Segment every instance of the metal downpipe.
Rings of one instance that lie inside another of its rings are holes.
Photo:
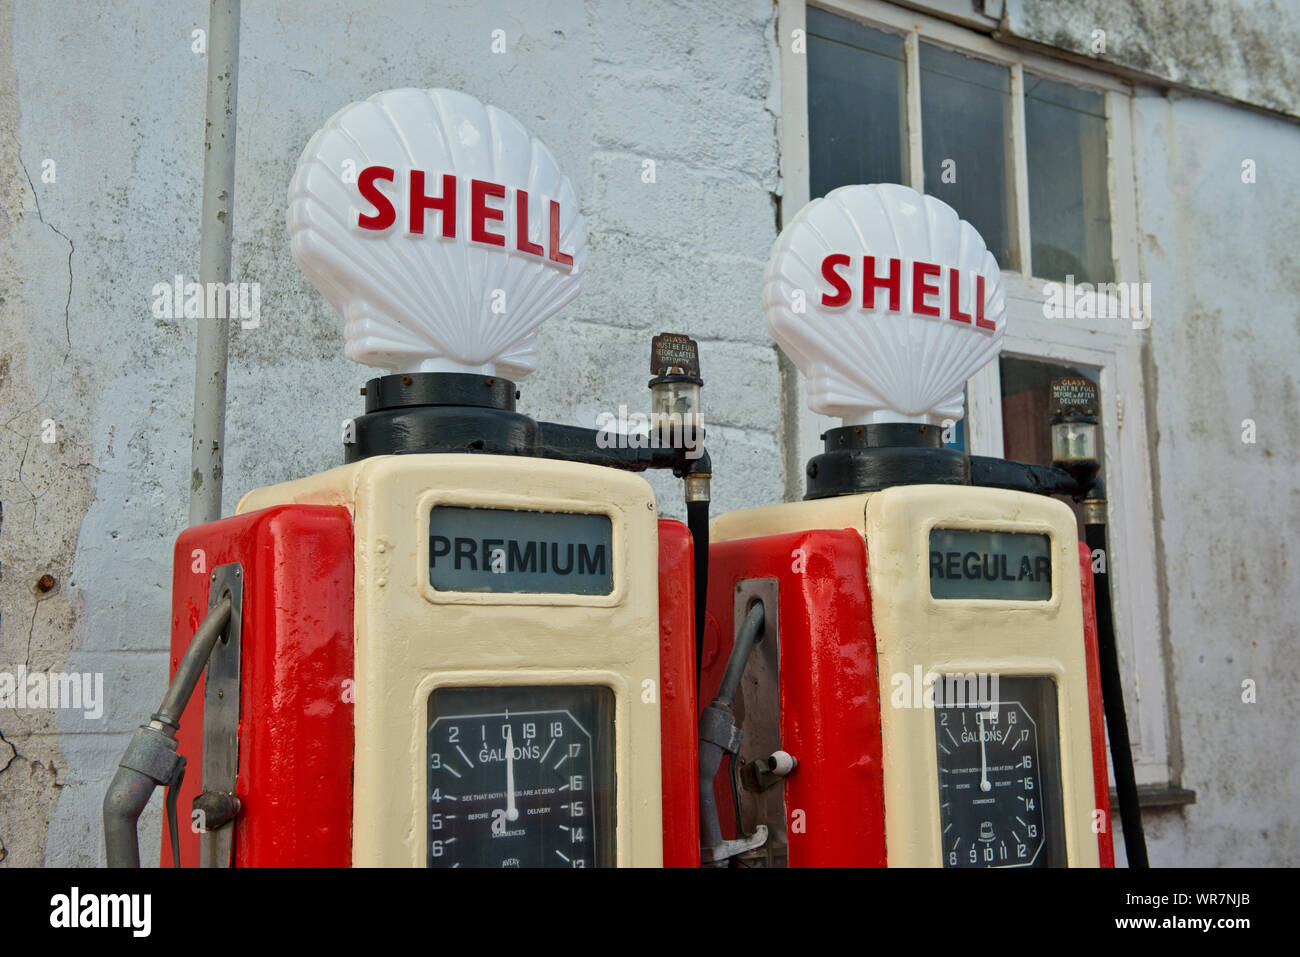
[[[240,0],[212,0],[210,7],[202,215],[201,224],[199,278],[203,291],[212,288],[209,283],[230,283],[235,174],[235,157]],[[197,334],[189,513],[187,522],[192,526],[221,518],[229,326],[227,321],[208,317],[198,319]]]

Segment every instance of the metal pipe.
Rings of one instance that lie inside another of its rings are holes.
[[[698,787],[702,853],[720,850],[724,846],[713,783],[725,754],[735,754],[739,747],[739,731],[734,725],[732,703],[751,652],[763,634],[765,623],[764,605],[756,601],[749,609],[734,642],[717,695],[701,715],[698,756]],[[705,866],[726,866],[726,857],[717,857],[704,862]]]
[[[729,708],[739,688],[741,678],[753,648],[761,639],[765,625],[765,611],[761,601],[755,601],[748,610],[731,653],[717,694],[712,704]]]
[[[106,861],[109,868],[139,868],[138,819],[151,798],[157,783],[145,773],[123,766],[119,766],[104,799],[103,810]]]
[[[228,626],[234,604],[228,593],[208,613],[197,629],[150,724],[138,728],[123,754],[102,805],[107,865],[113,868],[138,868],[140,864],[138,841],[138,820],[156,788],[160,785],[174,789],[168,805],[174,862],[180,866],[174,798],[184,773],[186,759],[177,752],[176,732],[179,728],[179,721],[217,642]]]
[[[203,290],[211,288],[210,283],[230,283],[232,228],[234,201],[237,91],[240,0],[211,0],[207,52],[208,60],[203,193],[199,277]],[[189,514],[190,526],[221,518],[229,323],[211,316],[198,320],[197,336]]]
[[[549,422],[538,422],[539,436],[538,457],[591,464],[638,472],[654,469],[672,469],[675,473],[686,468],[688,449],[666,445],[655,447],[614,447],[602,448],[599,443],[602,433],[597,430]]]
[[[722,846],[723,840],[714,787],[714,781],[724,753],[718,745],[702,741],[699,746],[699,776],[698,780],[701,836],[701,845],[705,850]],[[725,859],[721,861],[704,861],[704,866],[726,866]]]
[[[181,716],[209,660],[212,650],[227,628],[232,612],[233,604],[231,596],[227,593],[209,612],[197,630],[178,666],[161,704],[151,719],[178,730]]]

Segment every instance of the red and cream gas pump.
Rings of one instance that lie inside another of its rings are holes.
[[[695,510],[708,501],[709,460],[701,444],[698,355],[685,336],[658,336],[653,346],[653,403],[667,427],[639,438],[535,421],[516,410],[516,381],[535,368],[539,324],[578,294],[586,263],[586,230],[573,189],[548,150],[513,118],[462,93],[408,89],[385,92],[340,110],[307,144],[290,187],[288,220],[294,259],[346,320],[348,358],[389,370],[364,386],[366,413],[344,425],[345,465],[245,495],[233,517],[187,529],[175,543],[171,689],[153,719],[135,734],[104,804],[109,865],[138,864],[135,821],[156,784],[169,787],[162,863],[183,866],[697,866],[694,563],[691,537],[683,524],[659,519],[655,493],[635,471],[666,467],[682,477]]]
[[[704,451],[697,344],[669,333],[652,341],[650,432],[629,435],[536,421],[516,409],[516,381],[535,369],[539,324],[578,295],[586,266],[586,229],[571,185],[547,149],[510,116],[458,92],[394,89],[340,110],[307,144],[289,190],[288,222],[294,259],[346,321],[347,357],[386,370],[365,384],[365,413],[343,424],[343,466],[245,494],[234,516],[184,530],[174,553],[171,684],[160,707],[132,739],[103,803],[108,864],[139,865],[137,819],[157,786],[167,787],[162,863],[180,866],[917,866],[1112,866],[1103,708],[1126,822],[1141,839],[1104,580],[1094,593],[1090,546],[1104,548],[1104,505],[1095,453],[1096,396],[1082,379],[1054,384],[1053,468],[980,458],[942,447],[941,430],[963,416],[965,380],[998,354],[1006,320],[999,268],[976,231],[945,204],[901,186],[846,186],[806,206],[776,241],[763,290],[770,331],[807,378],[811,408],[843,420],[808,465],[805,501],[731,512],[707,523],[711,462]],[[653,489],[634,472],[666,468],[682,479],[689,525],[660,519]],[[1088,545],[1071,510],[1051,493],[1082,499]]]
[[[1083,492],[1089,487],[1066,472],[981,459],[941,447],[941,430],[962,417],[965,381],[998,353],[1006,319],[999,268],[975,230],[944,203],[901,186],[845,186],[804,207],[775,243],[763,293],[770,331],[807,379],[811,409],[843,420],[824,435],[825,451],[808,462],[805,501],[726,513],[712,522],[703,675],[700,762],[703,860],[766,866],[1113,866],[1090,554],[1068,505],[1036,492]],[[1070,430],[1074,459],[1085,459],[1084,427]],[[729,753],[735,768],[718,768]]]

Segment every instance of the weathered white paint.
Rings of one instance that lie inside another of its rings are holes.
[[[1134,148],[1143,275],[1154,286],[1147,402],[1153,463],[1166,662],[1170,678],[1175,773],[1199,798],[1190,808],[1151,815],[1151,861],[1169,865],[1295,865],[1300,862],[1300,836],[1292,799],[1300,787],[1300,746],[1294,733],[1295,701],[1300,692],[1299,595],[1290,547],[1300,538],[1300,493],[1293,430],[1300,403],[1300,260],[1294,238],[1300,231],[1299,126],[1279,119],[1200,99],[1148,95],[1135,102]],[[1243,444],[1243,419],[1257,423],[1257,443]],[[1255,160],[1257,183],[1242,182],[1243,160]],[[1243,680],[1256,682],[1257,703],[1243,704]]]
[[[1300,36],[1300,8],[1288,2],[1259,3],[1252,0],[1218,0],[1196,3],[1136,0],[1005,0],[997,29],[1002,38],[1046,45],[1095,61],[1100,67],[1119,69],[1300,117],[1300,66],[1292,53]],[[920,0],[921,4],[929,7],[935,0]]]

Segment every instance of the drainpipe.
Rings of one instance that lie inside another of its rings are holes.
[[[211,282],[230,282],[235,163],[239,22],[240,0],[212,0],[210,6],[204,168],[199,277],[205,296]],[[203,524],[221,517],[229,323],[210,317],[198,320],[197,336],[189,525]]]
[[[106,857],[109,867],[139,867],[137,821],[158,785],[168,787],[167,809],[175,866],[179,867],[176,804],[186,759],[175,751],[178,722],[207,662],[210,651],[229,620],[232,606],[225,600],[206,618],[179,667],[158,714],[132,738],[106,795],[103,807]],[[240,0],[211,0],[207,42],[208,66],[199,279],[206,296],[209,282],[230,282],[235,162],[236,104]],[[222,476],[229,329],[226,320],[199,318],[197,335],[189,526],[221,518]]]

